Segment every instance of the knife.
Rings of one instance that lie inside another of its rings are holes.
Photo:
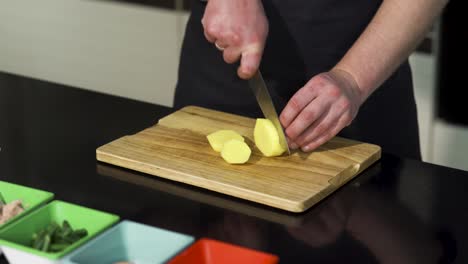
[[[254,76],[248,81],[249,85],[253,92],[264,116],[272,122],[275,127],[277,131],[279,136],[280,144],[283,148],[287,150],[288,155],[292,154],[291,153],[287,143],[286,137],[282,126],[268,90],[267,87],[259,70],[258,69]]]

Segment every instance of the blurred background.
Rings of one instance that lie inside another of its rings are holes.
[[[43,0],[39,1],[25,0],[0,0],[0,72],[11,73],[87,89],[167,106],[172,106],[178,66],[179,53],[190,8],[190,1],[184,0]],[[413,73],[416,98],[418,108],[422,154],[424,161],[461,169],[468,170],[468,112],[462,107],[466,104],[463,96],[464,90],[461,72],[454,67],[465,60],[461,47],[466,47],[466,34],[461,29],[461,14],[460,1],[452,1],[420,46],[410,57]]]

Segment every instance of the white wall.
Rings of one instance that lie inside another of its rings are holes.
[[[24,75],[69,85],[169,106],[172,105],[174,88],[177,77],[177,69],[180,43],[187,14],[179,12],[104,1],[68,0],[43,0],[39,1],[19,0],[0,0],[0,71]]]
[[[412,67],[414,90],[417,107],[420,139],[421,151],[423,160],[428,161],[432,159],[432,151],[433,131],[434,109],[435,83],[435,71],[436,61],[435,56],[423,53],[413,53],[410,57],[410,63]]]
[[[468,127],[449,124],[441,120],[435,120],[434,125],[433,158],[431,162],[437,164],[460,169],[468,171]]]
[[[468,171],[468,127],[457,125],[447,123],[435,117],[435,104],[434,99],[436,95],[435,79],[436,65],[436,60],[434,55],[415,53],[410,58],[410,62],[412,66],[416,99],[418,110],[418,115],[420,131],[420,137],[423,160],[431,163],[460,169]]]

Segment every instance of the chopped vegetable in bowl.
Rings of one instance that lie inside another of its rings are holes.
[[[22,201],[18,200],[15,200],[7,204],[1,193],[0,194],[0,225],[2,225],[14,217],[20,214],[25,210],[23,206]]]
[[[61,227],[55,222],[51,222],[47,227],[33,234],[31,246],[36,249],[41,251],[48,252],[58,252],[63,250],[77,241],[86,236],[88,233],[86,229],[81,229],[73,230],[71,226],[68,221],[64,220]]]

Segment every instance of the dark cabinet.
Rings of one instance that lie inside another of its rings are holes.
[[[462,125],[468,125],[468,103],[466,95],[468,91],[468,68],[466,62],[468,61],[467,57],[468,47],[468,32],[466,28],[466,18],[461,17],[466,10],[461,5],[462,0],[451,0],[447,6],[442,16],[439,41],[439,50],[437,88],[438,95],[436,101],[436,113],[438,117],[450,123]]]

